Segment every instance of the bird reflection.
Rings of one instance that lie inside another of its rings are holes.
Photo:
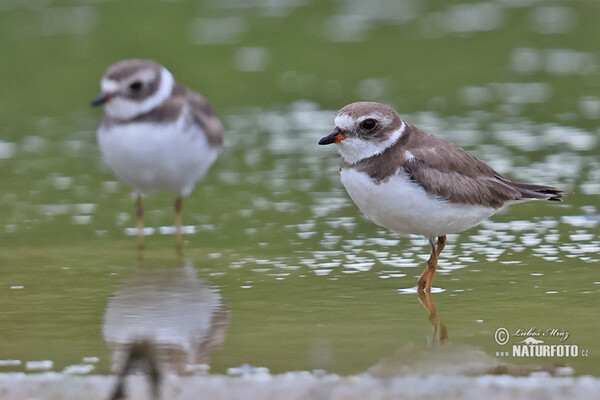
[[[141,341],[133,343],[129,346],[129,350],[123,366],[118,375],[118,378],[109,400],[121,400],[127,398],[125,387],[125,380],[128,375],[139,368],[147,377],[151,392],[152,400],[160,400],[160,385],[162,381],[162,374],[158,365],[153,344],[145,341]]]
[[[442,322],[433,298],[433,294],[429,291],[425,291],[420,287],[417,291],[419,301],[429,313],[429,321],[433,327],[433,333],[431,343],[433,346],[442,345],[448,340],[448,328]]]
[[[112,353],[112,371],[123,371],[131,354],[132,344],[145,343],[153,348],[157,360],[162,371],[180,374],[189,374],[202,365],[209,363],[211,353],[223,343],[230,320],[230,311],[224,304],[221,296],[216,289],[210,287],[204,280],[199,278],[191,264],[179,267],[169,268],[137,268],[132,275],[121,284],[109,301],[104,315],[103,336]]]
[[[184,246],[185,246],[182,234],[179,230],[174,233],[175,239],[175,243],[174,247],[177,260],[177,266],[183,266],[185,258],[184,257]],[[144,255],[146,247],[143,243],[143,237],[145,236],[141,236],[142,242],[138,242],[136,249],[136,259],[138,267],[143,268],[144,266]],[[140,238],[138,235],[138,239]]]
[[[449,376],[463,376],[498,375],[528,376],[533,373],[542,372],[554,375],[559,373],[559,368],[565,365],[553,363],[522,365],[509,364],[498,358],[487,354],[478,347],[460,344],[453,344],[448,341],[448,329],[441,320],[431,292],[421,289],[417,290],[418,300],[429,313],[429,321],[433,327],[433,334],[428,346],[423,346],[407,343],[390,355],[380,360],[367,370],[370,375],[381,378],[390,378],[409,375],[420,376],[444,375]]]

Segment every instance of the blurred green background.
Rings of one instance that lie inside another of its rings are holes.
[[[596,96],[600,85],[597,63],[598,38],[595,17],[599,6],[594,2],[518,2],[514,1],[474,2],[388,1],[284,1],[114,1],[7,1],[2,2],[2,90],[7,101],[2,104],[3,121],[20,113],[44,116],[60,116],[86,107],[85,101],[98,89],[98,80],[108,65],[119,59],[136,57],[151,58],[163,63],[184,83],[206,94],[218,110],[252,106],[277,106],[301,99],[309,99],[328,109],[336,109],[349,101],[372,97],[395,104],[403,114],[432,109],[448,115],[464,113],[465,107],[461,94],[465,87],[487,87],[501,83],[547,82],[552,85],[548,97],[529,106],[528,114],[545,123],[558,115],[578,111],[582,96]],[[594,124],[584,120],[580,124],[593,128]],[[383,88],[368,83],[375,79]]]
[[[136,270],[135,240],[123,231],[133,225],[130,192],[101,162],[93,134],[101,113],[89,106],[106,68],[120,58],[153,58],[167,67],[179,81],[208,97],[229,131],[221,158],[184,204],[184,224],[195,226],[196,234],[186,236],[186,257],[203,280],[220,291],[232,317],[223,346],[212,354],[211,370],[220,373],[244,363],[268,367],[274,372],[317,369],[346,374],[360,372],[410,342],[425,346],[432,327],[415,294],[397,292],[414,286],[428,249],[421,238],[400,239],[363,219],[339,184],[336,149],[316,147],[317,140],[331,131],[334,111],[355,100],[373,100],[393,104],[405,119],[466,148],[511,178],[555,185],[570,192],[563,205],[529,204],[510,207],[481,227],[451,238],[435,283],[445,291],[434,296],[453,343],[471,345],[492,357],[502,348],[493,341],[494,331],[502,325],[509,329],[554,328],[572,332],[568,342],[589,350],[589,357],[565,360],[501,359],[513,363],[567,362],[579,374],[600,375],[597,307],[600,293],[598,220],[600,87],[598,3],[589,1],[469,1],[371,0],[43,1],[2,0],[0,10],[0,278],[0,360],[17,360],[0,365],[0,371],[29,370],[26,361],[51,360],[51,370],[61,371],[92,356],[95,373],[110,371],[110,352],[102,336],[103,314],[114,293]],[[144,269],[171,268],[177,263],[172,237],[157,233],[147,238]],[[172,225],[172,195],[160,194],[145,198],[148,227]]]

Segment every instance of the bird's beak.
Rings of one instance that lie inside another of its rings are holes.
[[[93,99],[91,103],[92,106],[100,106],[111,101],[115,94],[111,93],[101,93],[96,96]]]
[[[333,143],[338,143],[345,139],[347,137],[337,128],[330,134],[320,139],[321,140],[317,143],[320,145],[325,145]]]

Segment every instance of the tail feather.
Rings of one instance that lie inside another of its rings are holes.
[[[523,196],[522,200],[532,199],[536,199],[548,201],[561,201],[565,194],[565,192],[552,186],[532,184],[512,181],[502,177],[500,179],[506,184],[517,190]]]

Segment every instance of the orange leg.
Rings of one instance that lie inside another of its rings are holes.
[[[182,232],[182,204],[183,200],[181,196],[178,196],[175,200],[175,227],[176,249],[178,254],[181,260],[182,256],[183,247]]]
[[[438,237],[437,242],[437,246],[433,239],[435,238],[430,238],[429,240],[431,248],[431,252],[430,257],[427,262],[427,265],[418,280],[418,288],[427,292],[430,292],[435,273],[438,263],[439,256],[441,252],[445,246],[446,242],[446,236],[444,235]]]
[[[438,258],[441,252],[444,248],[446,244],[446,235],[444,235],[438,237],[437,246],[437,251],[436,249],[437,254]]]
[[[175,230],[177,234],[181,234],[182,222],[182,210],[183,198],[179,195],[175,200]]]
[[[138,249],[144,249],[144,234],[143,211],[143,207],[142,202],[141,195],[138,195],[135,206],[136,206],[137,229],[137,241]]]

